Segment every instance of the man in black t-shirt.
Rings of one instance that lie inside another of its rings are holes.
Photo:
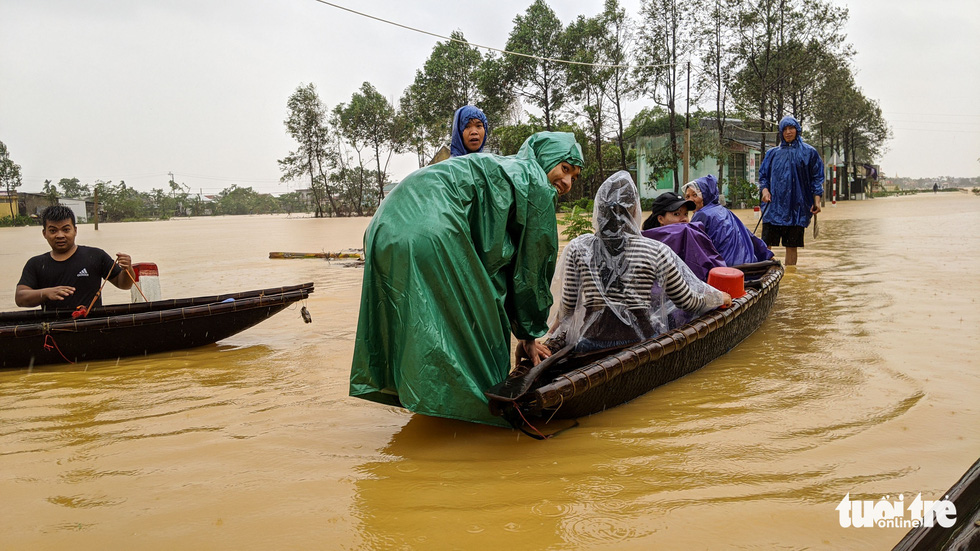
[[[31,258],[26,263],[16,289],[15,302],[19,307],[32,307],[40,305],[44,309],[76,309],[79,305],[88,308],[97,295],[93,306],[101,306],[101,295],[102,279],[106,278],[120,289],[132,288],[135,274],[132,270],[132,259],[128,254],[117,253],[115,261],[101,249],[76,245],[77,228],[73,211],[61,204],[46,208],[41,215],[43,228],[42,232],[52,251]]]

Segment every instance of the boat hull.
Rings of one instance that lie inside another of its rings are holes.
[[[683,326],[652,339],[624,349],[596,355],[559,360],[539,377],[531,389],[512,401],[495,400],[489,393],[491,411],[519,425],[528,419],[575,418],[600,412],[633,399],[655,388],[695,371],[728,352],[756,330],[768,316],[774,305],[784,268],[775,261],[752,266],[759,271],[744,297],[735,300],[732,307],[713,311]]]
[[[257,324],[313,292],[313,283],[304,285],[206,297],[167,300],[141,304],[115,305],[93,310],[89,317],[72,319],[63,312],[14,312],[6,319],[0,318],[0,368],[18,368],[48,364],[63,364],[151,354],[206,345],[231,336]],[[26,322],[10,320],[22,316],[36,318]]]

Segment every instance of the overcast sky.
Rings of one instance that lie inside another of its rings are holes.
[[[296,146],[285,134],[286,100],[300,83],[314,82],[329,108],[348,99],[367,80],[395,103],[431,53],[437,39],[352,14],[313,0],[165,0],[140,2],[116,0],[0,0],[0,137],[23,172],[23,191],[39,191],[45,179],[80,178],[83,183],[124,180],[136,189],[167,188],[170,173],[197,192],[214,193],[235,184],[277,194],[306,185],[280,183],[277,161]],[[857,81],[868,97],[879,101],[895,135],[881,161],[884,174],[917,177],[980,176],[980,3],[975,0],[833,0],[849,8],[848,39],[856,48]],[[459,29],[471,43],[503,48],[516,15],[524,12],[532,0],[469,2],[437,0],[334,0],[338,4],[445,36]],[[565,24],[580,14],[591,16],[602,10],[602,0],[552,0],[550,4]],[[397,181],[418,165],[407,155],[393,163],[391,173]],[[621,3],[634,18],[641,1],[625,0]]]

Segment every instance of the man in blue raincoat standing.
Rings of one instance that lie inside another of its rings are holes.
[[[759,171],[759,185],[764,203],[770,203],[764,208],[762,238],[770,248],[782,244],[786,248],[785,265],[797,264],[797,249],[804,246],[803,231],[809,224],[811,216],[821,212],[819,203],[823,193],[824,165],[816,149],[804,142],[801,137],[802,129],[798,121],[793,116],[786,116],[779,122],[780,145],[767,151]]]

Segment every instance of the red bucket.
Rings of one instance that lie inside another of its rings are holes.
[[[709,271],[707,283],[713,287],[729,294],[734,300],[742,297],[746,294],[744,288],[744,273],[740,270],[728,267],[715,267]]]

